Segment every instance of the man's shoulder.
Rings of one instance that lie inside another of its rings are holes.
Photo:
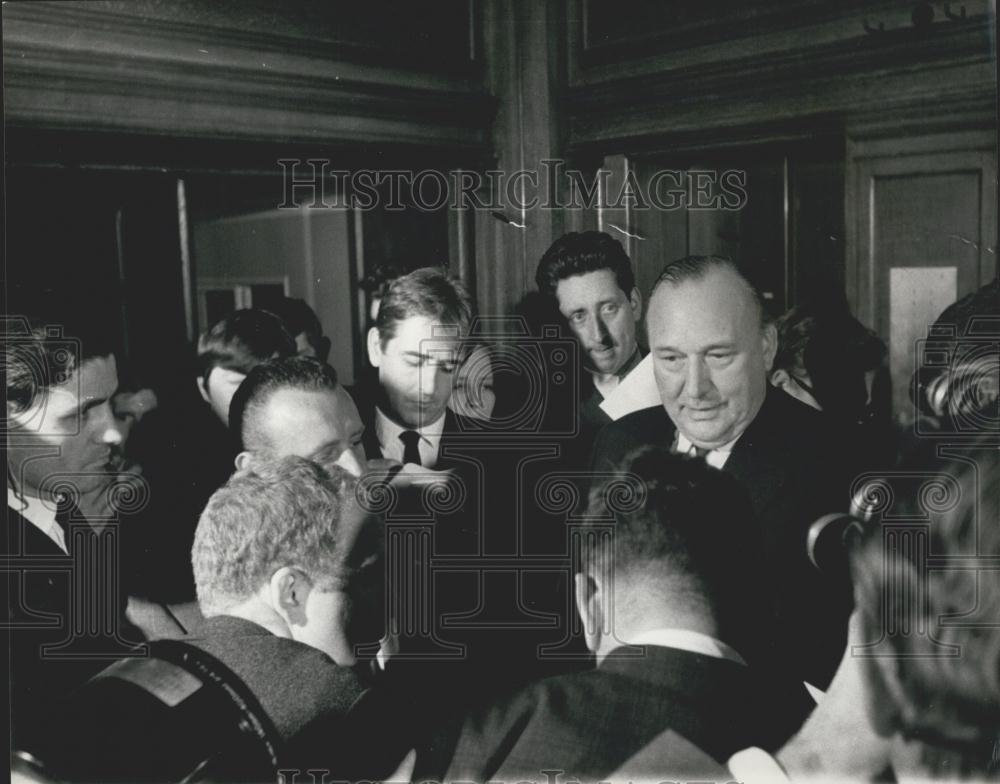
[[[631,450],[640,446],[654,444],[670,446],[675,432],[675,426],[662,406],[658,405],[633,412],[604,426],[598,433],[593,450],[592,463],[594,467],[607,467],[618,463]]]

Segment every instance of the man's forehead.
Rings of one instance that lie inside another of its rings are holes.
[[[71,375],[64,383],[52,388],[52,392],[62,392],[72,395],[77,396],[82,403],[95,399],[107,399],[117,390],[118,382],[116,359],[113,355],[103,357],[92,357],[84,360],[76,372]]]
[[[612,299],[625,296],[612,270],[605,268],[566,277],[559,280],[556,286],[556,297],[561,307],[584,303],[590,301]]]

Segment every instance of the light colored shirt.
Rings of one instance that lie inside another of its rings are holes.
[[[399,437],[401,433],[411,428],[405,428],[396,423],[376,407],[375,430],[382,454],[384,458],[403,462],[404,448],[403,442]],[[418,446],[422,466],[428,468],[434,468],[438,460],[440,445],[445,423],[446,412],[436,421],[416,430],[420,435]]]
[[[56,521],[56,504],[52,501],[46,501],[26,494],[22,497],[18,495],[8,486],[8,507],[16,511],[55,543],[64,552],[69,553],[63,530]]]
[[[722,469],[727,461],[735,444],[739,437],[719,448],[710,450],[704,457],[708,465],[712,466],[718,469]],[[695,446],[678,428],[677,435],[677,440],[675,451],[679,454],[683,454],[696,455]]]
[[[691,630],[675,628],[662,628],[643,632],[627,640],[628,645],[655,645],[661,647],[673,648],[716,658],[728,660],[746,666],[746,662],[736,650],[722,641],[703,633]]]

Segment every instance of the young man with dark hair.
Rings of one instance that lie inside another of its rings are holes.
[[[585,372],[579,404],[580,438],[572,450],[581,454],[587,454],[598,429],[612,420],[600,407],[601,403],[640,362],[645,353],[636,340],[636,326],[642,316],[642,299],[636,285],[630,260],[620,243],[604,232],[570,232],[554,242],[539,262],[535,278],[539,291],[557,302],[559,310],[580,344]]]
[[[460,360],[461,341],[467,334],[472,318],[472,301],[461,283],[435,268],[421,268],[392,281],[381,301],[376,324],[368,331],[367,342],[368,357],[378,376],[378,390],[358,390],[356,396],[366,427],[366,451],[369,458],[387,458],[431,468],[438,466],[442,439],[462,430],[459,418],[447,408],[453,387],[453,375]]]
[[[6,374],[7,513],[2,548],[10,570],[7,582],[4,644],[10,651],[11,712],[16,730],[44,720],[46,703],[75,687],[143,638],[124,618],[128,597],[115,558],[119,550],[112,453],[124,441],[110,403],[119,383],[113,342],[102,332],[59,319],[5,318],[2,359]],[[83,502],[96,493],[103,505]],[[82,629],[100,629],[96,635],[81,634]]]
[[[228,424],[229,404],[235,391],[250,370],[263,362],[276,357],[290,356],[296,354],[296,345],[279,317],[266,311],[257,309],[246,309],[236,311],[217,322],[199,337],[197,354],[198,372],[197,385],[200,395],[223,424]]]

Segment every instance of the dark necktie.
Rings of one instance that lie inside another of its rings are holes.
[[[704,459],[708,453],[712,451],[711,449],[707,448],[700,447],[692,445],[692,452],[696,457]]]
[[[420,454],[418,447],[420,436],[419,432],[412,430],[405,430],[398,436],[404,445],[403,463],[415,463],[418,467],[422,465]]]

